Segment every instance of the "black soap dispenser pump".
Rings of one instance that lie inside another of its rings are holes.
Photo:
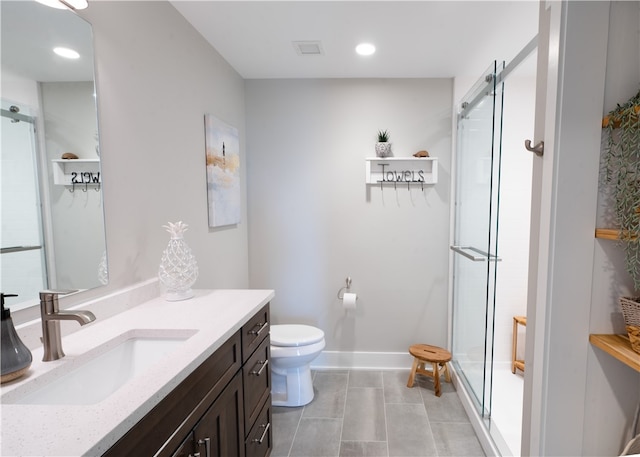
[[[0,360],[1,368],[0,383],[11,381],[24,375],[29,368],[32,362],[32,355],[30,351],[19,337],[15,329],[10,313],[10,309],[5,309],[5,305],[4,301],[5,297],[15,297],[15,294],[6,294],[0,293],[1,313],[1,328],[0,326],[1,348]]]

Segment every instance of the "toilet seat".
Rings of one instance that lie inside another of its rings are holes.
[[[270,329],[271,345],[281,347],[291,347],[311,345],[324,339],[324,332],[316,327],[306,325],[294,324],[286,324],[282,325],[271,325]]]

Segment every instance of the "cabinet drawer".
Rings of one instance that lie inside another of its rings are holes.
[[[269,366],[270,346],[270,338],[267,337],[250,358],[243,367],[244,395],[244,403],[245,431],[248,432],[251,428],[255,421],[265,400],[270,396],[271,386],[271,371]]]
[[[246,453],[246,457],[266,457],[272,447],[271,402],[266,401],[252,429],[249,433],[245,445]]]
[[[269,304],[267,304],[250,319],[242,328],[242,352],[243,362],[244,364],[261,343],[269,332],[270,317],[269,308]]]

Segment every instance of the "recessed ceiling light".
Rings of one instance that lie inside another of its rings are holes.
[[[67,48],[61,47],[57,47],[52,50],[56,53],[56,54],[65,58],[72,59],[77,59],[80,57],[79,53],[74,50]]]
[[[357,45],[355,49],[358,54],[363,56],[367,56],[371,55],[375,53],[376,49],[374,45],[369,43],[360,43],[362,44]]]

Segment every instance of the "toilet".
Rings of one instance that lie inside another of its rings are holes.
[[[272,380],[272,405],[277,406],[295,407],[305,405],[312,401],[314,394],[311,375],[310,364],[320,353],[325,346],[324,332],[314,326],[294,324],[286,324],[284,325],[271,325],[270,330],[271,343],[270,348],[271,353],[270,357]]]

